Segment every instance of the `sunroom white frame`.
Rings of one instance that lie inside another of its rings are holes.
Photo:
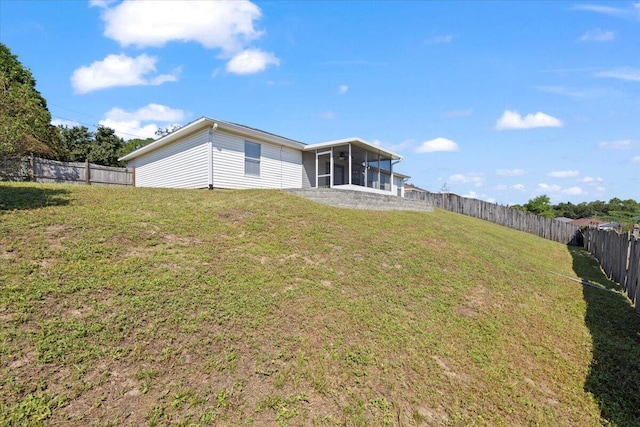
[[[393,166],[404,158],[400,155],[372,144],[359,138],[349,138],[308,145],[303,150],[315,152],[315,187],[327,186],[322,181],[328,179],[328,187],[331,188],[370,192],[382,194],[397,194],[394,190],[396,175],[406,178],[408,176],[394,173]],[[336,150],[341,147],[347,148],[339,153],[347,155],[345,159],[348,170],[346,184],[335,185],[335,158]],[[362,183],[354,181],[354,161],[359,161],[363,157],[362,167],[363,177]],[[321,162],[322,156],[329,156],[329,173],[321,172],[322,163]],[[388,176],[388,188],[381,188],[382,176]],[[389,171],[383,169],[382,162],[389,162]],[[353,151],[357,151],[359,155],[357,159]],[[372,163],[377,165],[373,168]]]

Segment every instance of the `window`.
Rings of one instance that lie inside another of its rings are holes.
[[[245,175],[260,176],[260,168],[261,146],[260,144],[247,141],[245,141],[244,150],[245,148]]]

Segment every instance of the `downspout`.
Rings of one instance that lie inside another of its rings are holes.
[[[349,180],[349,186],[353,185],[352,184],[352,148],[351,143],[348,144],[349,150],[349,160],[348,158],[349,164],[348,168]]]
[[[281,144],[280,149],[280,189],[284,188],[283,187],[283,162],[282,155],[283,147]]]
[[[208,189],[212,191],[214,187],[213,184],[213,133],[218,129],[218,124],[214,123],[211,127],[209,132],[208,155]]]
[[[390,162],[391,178],[391,190],[393,194],[394,186],[396,187],[396,191],[395,192],[397,196],[397,192],[398,188],[395,184],[395,176],[393,172],[394,170],[393,166],[399,163],[401,161],[399,160],[398,160],[394,162],[392,158],[391,158]],[[401,189],[401,197],[404,197],[403,193],[403,189]]]
[[[334,183],[334,147],[331,147],[330,160],[330,183],[329,187],[333,189]]]

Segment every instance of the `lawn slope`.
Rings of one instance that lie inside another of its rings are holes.
[[[592,331],[610,310],[619,310],[625,330],[620,345],[630,366],[638,366],[638,322],[621,295],[583,287],[549,272],[575,277],[580,271],[610,287],[584,255],[565,246],[468,217],[437,210],[433,213],[356,211],[327,207],[278,191],[193,191],[0,183],[0,424],[11,425],[401,425],[632,425],[637,411],[611,386],[634,369],[594,376],[594,357],[607,357],[601,334],[596,341]],[[638,393],[638,373],[618,389]]]

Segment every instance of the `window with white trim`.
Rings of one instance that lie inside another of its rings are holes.
[[[261,148],[260,144],[248,141],[245,141],[244,147],[245,153],[245,175],[260,176],[260,168]]]

